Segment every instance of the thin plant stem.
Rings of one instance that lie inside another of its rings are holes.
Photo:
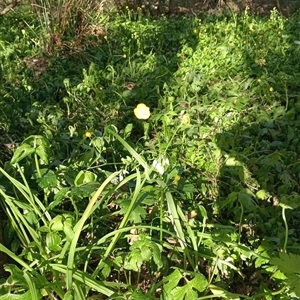
[[[283,252],[286,253],[287,244],[288,240],[288,224],[286,218],[285,211],[285,207],[282,207],[282,217],[284,222],[285,228],[285,239],[283,248]]]

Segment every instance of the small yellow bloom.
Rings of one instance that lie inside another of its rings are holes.
[[[139,103],[135,109],[134,108],[134,113],[137,118],[140,119],[145,120],[149,118],[150,116],[150,108],[145,105],[144,103],[140,103],[140,105]]]
[[[177,185],[179,180],[180,180],[180,176],[178,175],[176,175],[173,181],[174,182],[172,183]]]
[[[197,34],[197,30],[195,29],[193,29],[193,33],[196,34]]]
[[[92,132],[88,131],[85,133],[85,137],[90,138],[92,137]]]
[[[127,55],[125,54],[123,54],[123,58],[126,59]]]
[[[105,34],[104,39],[107,40],[107,36]]]
[[[186,125],[190,125],[190,120],[189,115],[186,114],[182,116],[182,124]]]
[[[261,79],[259,77],[257,80],[258,83],[261,83]]]
[[[275,91],[274,90],[273,87],[270,87],[269,90],[271,92]]]

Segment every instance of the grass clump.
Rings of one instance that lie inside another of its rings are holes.
[[[286,20],[274,10],[267,19],[249,15],[247,11],[240,15],[233,14],[214,16],[165,18],[151,18],[140,9],[134,12],[126,8],[118,13],[104,13],[94,20],[94,25],[105,29],[105,33],[97,37],[85,36],[88,41],[76,50],[56,48],[45,54],[34,40],[44,31],[30,16],[8,14],[1,19],[0,44],[1,74],[0,104],[2,117],[0,122],[1,138],[1,183],[0,190],[2,210],[6,215],[4,240],[0,247],[14,262],[4,266],[9,275],[2,280],[0,294],[3,298],[12,293],[23,299],[141,299],[295,299],[299,296],[299,242],[300,204],[299,119],[299,13]]]

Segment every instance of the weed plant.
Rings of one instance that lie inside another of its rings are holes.
[[[104,31],[96,36],[90,32],[85,35],[86,44],[74,51],[59,47],[46,56],[37,40],[44,29],[30,14],[9,14],[0,19],[0,59],[1,65],[0,112],[1,149],[0,188],[1,210],[5,213],[3,241],[0,245],[0,251],[12,259],[4,265],[7,275],[0,284],[0,299],[298,299],[300,295],[300,209],[300,153],[300,97],[300,18],[298,13],[286,19],[273,10],[268,18],[249,15],[246,10],[242,15],[230,14],[197,17],[150,18],[141,6],[135,12],[126,6],[123,11],[100,14],[93,24]],[[42,71],[33,66],[42,59],[45,63]]]

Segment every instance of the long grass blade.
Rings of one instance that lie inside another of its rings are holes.
[[[68,269],[66,275],[67,275],[66,282],[68,291],[69,290],[70,290],[72,286],[73,270],[74,259],[75,255],[76,247],[80,234],[85,223],[88,218],[93,207],[97,200],[102,202],[103,198],[100,200],[98,199],[101,194],[106,186],[120,173],[118,172],[114,172],[105,180],[95,193],[90,201],[83,214],[81,218],[75,226],[74,231],[74,235],[73,239],[71,243],[68,257],[67,266]]]

